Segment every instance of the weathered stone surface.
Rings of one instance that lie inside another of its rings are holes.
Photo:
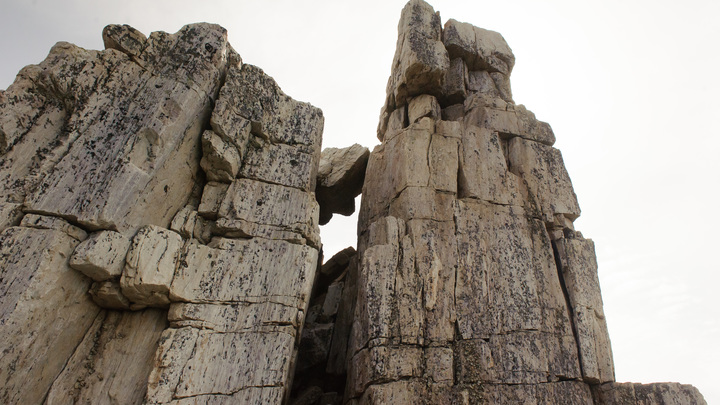
[[[355,210],[355,198],[361,193],[370,150],[357,144],[341,149],[335,148],[327,148],[323,150],[317,175],[316,198],[320,206],[319,224],[324,225],[329,221],[334,213],[338,213],[342,215],[351,215]]]
[[[64,232],[65,233],[75,239],[82,242],[87,238],[87,233],[80,228],[75,226],[60,218],[48,216],[32,214],[27,214],[21,219],[20,226],[24,227],[42,229],[52,229]]]
[[[149,309],[141,312],[126,312],[108,311],[98,316],[75,351],[62,372],[54,382],[46,399],[46,404],[89,403],[140,404],[145,396],[148,378],[153,364],[153,358],[161,334],[167,325],[165,312],[157,309]]]
[[[593,242],[573,233],[569,232],[568,236],[554,241],[559,265],[570,304],[579,347],[583,378],[590,383],[594,384],[614,381],[614,371],[612,353],[603,308]]]
[[[120,281],[123,294],[135,304],[146,306],[168,307],[169,303],[168,295],[178,261],[180,253],[184,243],[181,237],[175,232],[154,226],[148,226],[141,229],[134,238],[127,255],[125,268]]]
[[[199,329],[209,329],[220,333],[237,332],[257,332],[284,331],[293,334],[292,328],[297,328],[301,325],[302,319],[301,309],[280,303],[269,301],[254,303],[248,302],[213,304],[172,303],[168,313],[168,318],[172,327],[179,328],[189,326]]]
[[[228,48],[225,30],[216,25],[200,24],[184,27],[177,35],[155,33],[149,37],[141,54],[133,57],[141,61],[142,67],[129,56],[114,49],[103,51],[87,51],[65,43],[57,44],[42,65],[27,68],[27,75],[10,86],[11,94],[18,94],[0,109],[36,119],[28,121],[14,119],[4,113],[2,129],[12,140],[12,146],[2,158],[0,176],[5,196],[9,202],[25,202],[29,211],[65,217],[90,229],[115,229],[130,237],[141,224],[150,223],[166,226],[189,194],[197,168],[197,140],[228,61]],[[25,156],[37,156],[36,162],[22,161]],[[52,105],[49,110],[35,108],[42,105]],[[40,117],[36,111],[49,111]]]
[[[125,258],[130,246],[130,240],[126,238],[120,233],[112,231],[102,231],[91,234],[89,238],[78,245],[70,259],[70,266],[96,281],[104,281],[121,275],[125,264]]]
[[[306,192],[295,188],[245,179],[239,179],[231,184],[219,209],[217,225],[221,233],[231,237],[246,237],[253,236],[272,239],[280,239],[301,242],[306,241],[314,246],[319,246],[319,232],[318,223],[319,207],[312,193]]]
[[[212,131],[207,130],[202,133],[202,150],[203,156],[200,162],[201,166],[205,172],[207,177],[210,181],[223,182],[229,183],[234,179],[238,172],[241,163],[240,156],[234,144],[226,142],[219,136]]]
[[[257,238],[246,240],[240,239],[236,240],[216,238],[210,246],[194,244],[188,245],[177,269],[170,290],[170,298],[174,301],[180,301],[200,303],[225,302],[258,302],[273,301],[303,309],[307,302],[315,275],[318,251],[310,246],[291,243],[286,241]]]
[[[290,187],[298,188],[305,191],[311,191],[315,189],[318,164],[318,157],[313,148],[305,145],[296,145],[274,144],[254,136],[248,147],[240,175],[242,177]]]
[[[438,120],[440,118],[441,112],[440,106],[436,98],[428,94],[424,94],[413,98],[409,101],[408,108],[408,119],[409,123],[416,123],[420,118],[428,117],[434,120]]]
[[[309,368],[326,363],[330,348],[331,339],[333,334],[333,324],[314,324],[308,325],[304,328],[300,342],[296,368],[296,372],[301,372]]]
[[[537,120],[532,112],[528,111],[524,106],[507,104],[499,98],[488,99],[487,95],[469,97],[465,102],[464,107],[467,112],[464,118],[465,123],[496,131],[506,138],[515,136],[542,143],[546,145],[553,145],[555,141],[555,136],[549,124]]]
[[[468,197],[505,205],[520,205],[522,196],[517,176],[509,171],[504,151],[507,147],[497,133],[483,128],[471,126],[462,128],[462,151],[460,155],[459,174],[459,197],[464,198]]]
[[[103,29],[102,36],[104,45],[106,49],[114,49],[126,54],[131,57],[134,61],[139,62],[142,52],[147,45],[147,37],[136,29],[128,25],[108,25]]]
[[[568,174],[565,168],[560,151],[549,146],[516,137],[508,140],[508,158],[511,167],[511,171],[521,178],[525,185],[521,190],[528,194],[524,198],[524,203],[526,207],[536,212],[545,222],[552,222],[555,214],[561,214],[573,221],[580,215],[580,209]]]
[[[176,232],[185,239],[190,239],[193,235],[196,224],[198,212],[191,206],[186,206],[180,209],[173,219],[170,225],[170,229]]]
[[[100,310],[90,299],[87,293],[91,280],[67,266],[67,261],[78,241],[63,232],[54,230],[11,227],[0,233],[0,342],[4,342],[0,357],[0,402],[10,404],[30,404],[41,403],[51,385],[63,369],[67,360],[81,341]]]
[[[203,190],[201,200],[198,209],[198,214],[204,217],[212,220],[216,219],[222,203],[230,186],[224,183],[212,182],[207,182]]]
[[[169,403],[173,400],[205,395],[218,395],[231,396],[239,391],[253,387],[282,387],[289,371],[289,363],[287,359],[291,358],[294,337],[280,332],[259,333],[255,332],[239,333],[223,333],[186,327],[178,329],[171,328],[164,332],[159,349],[156,353],[156,367],[149,377],[147,400],[151,403]],[[243,364],[242,371],[238,373],[237,364]]]
[[[420,0],[411,0],[403,9],[398,26],[398,42],[392,66],[392,73],[387,86],[387,97],[386,108],[390,113],[397,107],[405,104],[408,97],[426,93],[441,93],[445,72],[449,67],[449,60],[447,52],[441,41],[442,30],[439,14],[435,13],[430,5]]]
[[[593,386],[593,396],[595,400],[595,404],[606,405],[649,405],[653,404],[676,405],[703,405],[707,404],[701,393],[694,386],[675,383],[656,383],[650,384],[628,383],[616,383],[612,382]]]
[[[469,70],[488,70],[502,73],[509,76],[515,63],[515,57],[507,43],[499,33],[472,26],[471,24],[462,23],[450,18],[445,24],[442,34],[442,39],[450,58],[460,57],[467,63]]]
[[[131,302],[122,293],[119,281],[113,280],[107,280],[109,281],[94,282],[88,292],[96,304],[103,308],[118,310],[129,310],[131,307]]]

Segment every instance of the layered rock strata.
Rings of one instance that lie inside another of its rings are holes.
[[[379,145],[371,152],[359,145],[321,151],[322,111],[285,95],[274,80],[257,67],[244,63],[228,43],[225,29],[211,24],[188,25],[175,34],[156,32],[147,37],[129,26],[110,25],[102,32],[106,50],[90,51],[59,42],[42,63],[24,68],[0,98],[0,403],[14,404],[96,403],[101,404],[472,404],[499,403],[560,404],[705,404],[695,387],[673,383],[649,384],[616,383],[592,242],[573,228],[580,209],[551,128],[513,100],[510,81],[515,56],[501,35],[450,19],[442,27],[439,14],[421,0],[411,0],[402,11],[396,52],[378,127]],[[348,216],[362,190],[357,249],[346,248],[321,265],[320,225],[337,213]]]
[[[40,65],[26,67],[0,98],[0,213],[0,307],[1,311],[0,402],[9,404],[62,403],[184,404],[189,403],[282,403],[289,388],[299,340],[320,255],[318,217],[320,209],[314,195],[320,156],[323,118],[321,110],[288,97],[262,69],[244,63],[227,42],[226,30],[216,25],[196,23],[174,34],[157,32],[147,37],[128,26],[108,26],[103,33],[106,51],[89,51],[60,42]]]
[[[615,384],[612,354],[601,299],[593,242],[572,228],[580,210],[560,152],[552,146],[555,138],[551,128],[511,98],[510,75],[516,58],[500,34],[450,19],[442,27],[439,14],[421,0],[411,0],[402,11],[397,47],[378,130],[379,145],[370,154],[360,210],[356,299],[346,358],[347,374],[345,401],[350,404],[418,403],[431,404],[539,403],[590,404],[705,403],[695,388],[673,384]]]

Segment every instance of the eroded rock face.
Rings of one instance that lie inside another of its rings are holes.
[[[0,100],[0,317],[0,334],[5,348],[0,355],[0,403],[58,403],[81,402],[134,404],[223,403],[282,403],[286,399],[320,254],[318,221],[319,207],[314,195],[320,157],[323,118],[321,110],[286,96],[274,80],[257,67],[245,65],[228,44],[225,29],[215,25],[195,23],[174,34],[155,32],[148,37],[129,26],[107,26],[103,33],[106,51],[89,51],[64,43],[57,44],[43,63],[24,69]]]
[[[449,19],[443,27],[438,13],[422,0],[410,0],[401,13],[398,42],[377,133],[382,142],[372,152],[359,145],[321,151],[323,115],[315,106],[292,99],[260,68],[244,63],[227,42],[225,29],[211,24],[188,25],[175,34],[156,32],[148,37],[129,26],[112,25],[103,30],[104,51],[90,51],[59,42],[41,64],[24,68],[13,85],[0,94],[0,362],[0,403],[236,404],[481,404],[488,403],[573,404],[705,404],[694,387],[672,383],[646,384],[616,383],[593,246],[572,225],[581,212],[551,128],[513,100],[509,80],[516,58],[500,34]],[[323,265],[319,229],[335,213],[349,215],[361,190],[358,245],[337,253]]]

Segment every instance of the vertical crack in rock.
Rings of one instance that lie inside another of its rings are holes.
[[[162,405],[246,403],[309,405],[530,403],[617,404],[706,403],[695,387],[672,383],[645,384],[617,383],[600,290],[594,244],[573,228],[580,209],[551,127],[513,99],[509,81],[516,57],[500,34],[450,19],[442,26],[439,13],[422,0],[411,0],[401,12],[396,50],[376,133],[381,142],[372,152],[359,145],[321,150],[324,119],[321,109],[289,97],[261,68],[246,64],[228,43],[226,30],[214,24],[189,24],[173,35],[158,31],[147,36],[124,24],[103,29],[104,51],[89,51],[61,41],[41,64],[25,67],[0,98],[0,336],[0,403],[82,402]],[[354,198],[362,192],[357,247],[341,251],[321,266],[320,224],[355,211]]]
[[[566,304],[567,312],[571,325],[573,334],[577,348],[577,354],[581,373],[584,374],[583,369],[583,362],[582,360],[583,354],[581,350],[580,340],[578,334],[577,326],[575,320],[575,315],[566,284],[563,275],[562,265],[557,246],[556,241],[551,241],[557,274]]]

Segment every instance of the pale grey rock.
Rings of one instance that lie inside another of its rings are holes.
[[[222,333],[233,332],[269,332],[284,331],[288,333],[294,333],[293,328],[300,328],[302,317],[298,308],[281,303],[273,302],[270,296],[267,301],[254,303],[250,302],[222,303],[216,304],[172,303],[168,313],[168,318],[172,327],[179,328],[189,326],[199,329],[207,329]]]
[[[171,218],[184,203],[191,189],[197,168],[197,160],[183,158],[198,154],[197,138],[210,113],[209,109],[227,65],[229,49],[225,30],[218,26],[199,24],[185,27],[177,34],[154,33],[147,39],[147,45],[137,58],[142,61],[143,68],[127,55],[112,49],[104,51],[86,51],[68,44],[58,44],[37,70],[28,69],[29,77],[14,84],[19,92],[46,85],[51,86],[39,102],[55,103],[62,114],[49,126],[12,129],[15,146],[5,155],[0,176],[10,197],[25,200],[29,211],[62,216],[91,229],[115,229],[130,237],[141,224],[150,223],[167,226]],[[19,158],[36,154],[42,163],[30,166],[18,164]],[[31,107],[21,101],[12,106],[16,112]],[[198,57],[180,59],[175,56],[190,51]],[[69,132],[67,136],[58,136],[61,128]],[[15,182],[19,178],[26,179],[22,184]],[[136,117],[132,120],[122,119],[129,116]]]
[[[568,237],[554,240],[559,265],[567,292],[576,331],[583,375],[584,379],[592,384],[611,382],[615,380],[612,352],[605,318],[600,290],[595,251],[593,242],[580,236],[569,233]]]
[[[127,254],[125,267],[120,282],[123,294],[134,303],[147,306],[167,307],[169,303],[168,295],[180,254],[184,244],[183,240],[176,232],[150,225],[141,229],[134,238]]]
[[[611,382],[592,386],[593,396],[595,400],[595,404],[604,405],[653,405],[657,404],[670,405],[706,405],[707,403],[698,389],[690,385],[675,383],[654,383],[650,384],[628,383],[621,383]]]
[[[87,293],[91,280],[67,266],[68,257],[79,242],[62,231],[43,229],[12,227],[0,233],[0,342],[4,342],[0,357],[0,402],[8,404],[40,404],[56,378],[62,371],[66,363],[91,326],[100,310],[90,299]]]
[[[358,144],[355,144],[349,147],[340,149],[336,148],[327,148],[322,151],[317,177],[317,185],[315,190],[316,198],[320,206],[319,225],[327,224],[335,212],[347,216],[352,214],[355,210],[355,198],[361,193],[370,150]]]
[[[193,238],[195,227],[198,220],[198,212],[192,206],[188,205],[179,210],[173,219],[170,225],[170,229],[178,234],[185,239]]]
[[[228,184],[215,182],[207,182],[203,190],[202,195],[198,209],[198,214],[203,217],[212,220],[216,219],[222,203],[230,186]]]
[[[555,137],[550,125],[535,118],[534,114],[521,105],[516,106],[507,104],[502,99],[490,97],[486,95],[468,97],[465,103],[465,109],[467,113],[464,118],[464,122],[468,125],[473,125],[492,130],[507,138],[515,136],[542,143],[551,146],[555,141]]]
[[[124,53],[132,58],[137,62],[141,60],[139,58],[147,45],[147,37],[136,29],[128,25],[113,25],[105,26],[102,33],[103,42],[106,49],[114,49]]]
[[[314,246],[319,246],[319,229],[318,225],[319,207],[312,193],[295,188],[246,179],[239,179],[231,184],[219,209],[217,224],[219,232],[230,237],[259,237],[273,239],[289,240],[298,243],[308,243]]]
[[[304,191],[311,191],[315,189],[319,158],[314,148],[304,145],[288,145],[279,143],[275,144],[258,137],[252,137],[248,145],[240,175],[240,177],[291,187],[299,188]]]
[[[165,310],[149,309],[141,312],[104,311],[95,321],[52,386],[45,401],[46,405],[65,404],[72,400],[76,403],[98,403],[141,404],[145,396],[148,378],[153,365],[154,354],[161,334],[167,325]]]
[[[96,304],[101,307],[104,308],[116,310],[127,310],[131,309],[131,302],[122,293],[119,281],[115,280],[107,280],[109,281],[94,282],[88,292]]]
[[[227,102],[234,110],[235,114],[251,122],[251,134],[268,139],[274,143],[281,143],[289,145],[304,145],[310,147],[319,156],[324,119],[321,110],[309,104],[296,101],[284,94],[276,82],[261,69],[255,66],[245,64],[239,71],[235,70],[230,71],[226,80],[226,87],[230,86],[227,95]]]
[[[174,301],[201,303],[256,302],[277,302],[303,309],[307,306],[317,266],[318,251],[310,246],[296,244],[280,240],[271,240],[260,238],[231,240],[217,238],[208,246],[193,244],[188,245],[177,269],[170,290],[170,298]]]
[[[580,210],[572,184],[563,162],[561,152],[553,147],[521,138],[516,136],[508,141],[508,158],[512,172],[519,176],[525,185],[520,190],[528,194],[524,198],[526,207],[532,210],[546,222],[554,222],[554,215],[561,214],[573,221],[580,215]]]
[[[230,183],[234,180],[240,168],[241,160],[240,156],[234,144],[226,142],[219,136],[212,131],[207,130],[202,133],[202,148],[203,156],[200,163],[209,181]]]
[[[328,288],[327,294],[323,303],[322,310],[322,315],[326,317],[336,316],[341,299],[344,283],[339,281],[331,284]]]
[[[62,218],[28,213],[21,219],[20,226],[24,227],[42,229],[52,229],[64,232],[75,239],[82,242],[88,237],[87,232],[80,228],[70,224]]]
[[[70,258],[69,264],[70,266],[96,281],[104,281],[121,275],[125,264],[125,258],[130,246],[130,240],[126,238],[120,233],[112,231],[101,231],[91,234],[89,238],[80,243],[75,250]]]
[[[442,29],[439,15],[433,9],[430,5],[420,0],[410,0],[403,9],[398,26],[398,39],[396,51],[392,65],[392,72],[387,87],[387,95],[386,110],[391,112],[396,108],[405,104],[408,98],[420,94],[431,94],[438,95],[442,90],[445,73],[450,64],[447,52],[441,41]]]
[[[450,58],[460,57],[467,63],[469,70],[488,70],[492,72],[499,72],[509,76],[515,63],[515,58],[510,48],[502,35],[496,32],[472,26],[471,24],[459,22],[451,18],[445,24],[442,34],[442,39]]]
[[[499,204],[510,205],[522,205],[522,197],[518,177],[509,170],[504,151],[508,147],[497,133],[484,128],[471,126],[461,128],[462,134],[462,150],[460,154],[459,173],[459,198],[474,198]]]
[[[350,374],[348,378],[351,383],[349,387],[351,397],[359,396],[371,383],[394,381],[421,376],[423,372],[423,353],[421,348],[409,346],[391,347],[376,347],[363,349],[354,356],[353,363],[358,366],[351,369],[351,373],[355,370],[359,374]],[[387,402],[391,403],[410,403],[408,402]]]
[[[433,95],[424,94],[412,98],[409,102],[408,107],[408,120],[410,124],[417,122],[420,118],[428,117],[434,120],[438,120],[440,118],[441,112],[440,106],[437,100]]]
[[[443,105],[449,105],[463,103],[468,94],[469,84],[469,79],[467,66],[461,58],[455,58],[450,61],[450,66],[446,73],[443,93]]]

